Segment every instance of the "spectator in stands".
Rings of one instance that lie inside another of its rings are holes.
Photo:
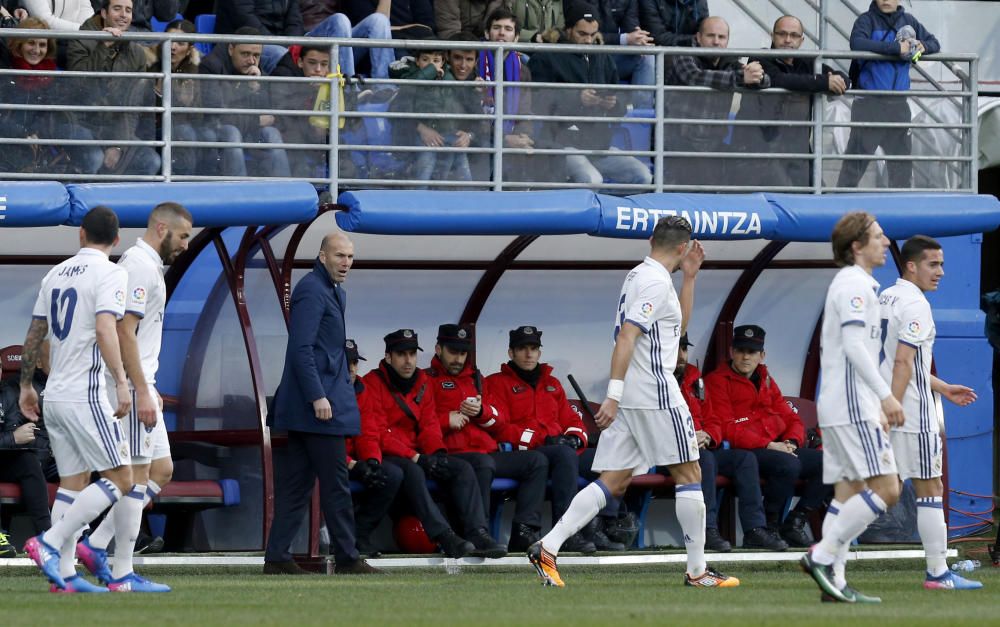
[[[341,285],[347,277],[354,261],[354,245],[341,231],[325,235],[311,272],[298,282],[291,296],[288,338],[283,373],[268,416],[268,426],[275,431],[287,432],[288,447],[276,466],[274,520],[268,536],[263,570],[265,574],[305,574],[292,559],[290,547],[301,523],[309,498],[318,479],[320,503],[330,532],[336,574],[368,574],[380,572],[364,560],[355,546],[353,510],[348,479],[346,437],[360,433],[360,415],[355,392],[345,367],[348,363],[345,332],[346,295]]]
[[[19,22],[29,17],[28,11],[22,7],[19,0],[3,0],[0,4],[0,28],[24,28],[19,26]]]
[[[384,40],[388,41],[393,38],[390,20],[390,11],[395,3],[391,0],[377,0],[374,10],[356,20],[345,13],[333,13],[317,25],[309,30],[307,36]],[[356,60],[368,58],[371,66],[370,75],[374,78],[387,78],[389,66],[396,57],[395,50],[387,47],[351,47],[341,46],[339,54],[340,72],[346,77],[356,76]]]
[[[446,54],[447,64],[455,80],[469,82],[468,86],[453,90],[452,97],[459,102],[460,113],[483,114],[482,98],[485,91],[483,78],[477,74],[479,51],[472,49],[451,49]],[[462,124],[467,127],[471,136],[470,146],[479,147],[492,147],[491,123],[487,121],[463,120]],[[472,153],[467,156],[473,181],[489,179],[489,155]],[[470,32],[460,32],[450,37],[449,41],[477,42],[481,40]]]
[[[72,71],[123,72],[142,72],[146,70],[148,60],[144,47],[137,43],[116,40],[130,28],[132,17],[132,0],[104,0],[100,13],[85,21],[80,30],[103,31],[114,36],[106,40],[73,40],[68,44],[67,57],[68,69]],[[157,174],[160,166],[160,157],[153,148],[146,146],[122,146],[112,145],[104,149],[102,173],[148,175]],[[90,90],[81,96],[90,104],[145,106],[152,106],[154,101],[152,89],[136,88],[140,80],[131,78],[120,81],[106,78],[98,95]],[[84,122],[89,125],[96,138],[111,141],[136,139],[134,121],[118,112],[91,114]]]
[[[542,332],[533,326],[521,326],[509,332],[509,361],[501,366],[500,372],[486,377],[485,393],[491,398],[507,421],[502,433],[496,438],[505,449],[508,445],[513,450],[537,450],[547,458],[551,483],[552,521],[557,521],[563,514],[578,491],[579,457],[587,446],[588,437],[581,418],[571,407],[561,384],[552,374],[553,367],[540,361]],[[595,545],[578,533],[571,537],[563,546],[564,550],[591,553],[596,551]]]
[[[770,80],[758,61],[743,65],[736,57],[678,56],[671,59],[667,69],[666,82],[670,85],[699,86],[725,92],[743,89],[759,89],[770,87]],[[697,118],[717,120],[727,120],[731,109],[732,97],[730,93],[671,93],[668,105],[668,116],[675,118]],[[666,148],[672,151],[697,152],[721,152],[727,149],[724,141],[729,129],[726,125],[681,124],[673,127],[666,134]],[[667,158],[667,180],[675,184],[693,185],[698,184],[727,184],[726,169],[716,158]],[[707,17],[702,21],[694,38],[694,46],[702,48],[727,48],[729,39],[729,25],[722,17]]]
[[[424,146],[433,149],[444,147],[467,148],[474,140],[474,133],[464,129],[467,121],[458,119],[431,119],[417,119],[397,120],[393,128],[396,144]],[[466,113],[462,102],[454,88],[438,87],[427,85],[408,85],[401,88],[393,103],[392,110],[417,114],[438,113]],[[467,154],[428,150],[417,153],[414,165],[413,179],[427,181],[432,179],[468,181],[472,178]],[[422,49],[417,51],[414,58],[407,57],[392,66],[390,76],[394,78],[426,81],[455,79],[449,69],[445,67],[445,52],[441,50]]]
[[[824,64],[818,74],[813,71],[813,59],[798,57],[781,58],[763,57],[749,60],[759,63],[770,80],[772,86],[806,94],[743,94],[738,119],[762,121],[769,120],[807,121],[811,119],[812,99],[810,93],[825,93],[834,96],[842,95],[850,86],[848,75]],[[732,184],[788,186],[806,186],[811,184],[811,161],[803,160],[769,159],[752,158],[729,163],[734,165],[730,178]],[[811,128],[757,125],[758,126],[735,126],[733,145],[739,152],[768,152],[807,153],[811,151]],[[786,15],[776,19],[771,32],[771,49],[798,50],[805,38],[802,22],[794,16]]]
[[[906,13],[898,0],[873,0],[867,12],[861,14],[854,23],[850,39],[850,50],[872,52],[885,55],[887,60],[855,60],[851,62],[850,74],[855,87],[864,90],[884,90],[909,91],[911,65],[923,55],[940,51],[940,42],[912,14]],[[912,154],[910,130],[904,127],[881,128],[870,126],[852,127],[846,150],[847,155],[872,155],[880,145],[886,155],[898,156]],[[868,96],[855,96],[850,121],[857,123],[909,123],[913,120],[906,97]],[[890,188],[908,188],[912,186],[912,162],[907,160],[889,160],[887,164]],[[858,185],[868,166],[868,160],[850,160],[843,162],[837,185],[843,188],[853,188]],[[908,37],[904,37],[904,29],[913,33]]]
[[[537,43],[546,43],[543,37],[547,32],[560,30],[565,22],[564,11],[564,3],[560,0],[511,0],[505,4],[513,13],[519,27],[518,40],[522,42]]]
[[[344,0],[341,8],[352,24],[359,24],[374,13],[379,12],[384,14],[387,9],[393,39],[437,39],[435,15],[432,0],[372,0]],[[398,58],[404,57],[402,49],[397,49],[394,54]]]
[[[695,46],[695,35],[698,31],[700,23],[709,16],[707,0],[639,0],[639,19],[641,28],[649,32],[656,46]]]
[[[434,0],[433,4],[438,35],[443,39],[450,39],[460,32],[477,33],[483,31],[486,18],[495,10],[504,5],[504,0]]]
[[[625,114],[627,104],[614,93],[613,87],[598,90],[597,85],[613,86],[618,84],[618,73],[610,56],[605,54],[542,52],[532,56],[530,66],[534,79],[539,82],[592,84],[596,87],[581,89],[575,98],[564,90],[549,90],[535,112],[549,115],[608,117],[619,117]],[[568,155],[565,159],[569,181],[597,186],[603,184],[606,177],[617,183],[649,185],[652,180],[650,169],[635,157],[614,155],[589,157],[583,154]],[[608,150],[613,130],[609,123],[558,122],[549,124],[551,146],[583,150]],[[593,45],[599,28],[596,11],[591,5],[581,2],[567,7],[565,29],[560,38],[560,42],[582,45]]]
[[[640,27],[639,19],[638,0],[597,0],[598,15],[603,43],[609,45],[653,46],[654,40],[649,32]],[[628,81],[633,85],[642,85],[651,86],[655,84],[655,57],[651,55],[616,55],[613,57],[620,80]],[[631,92],[631,101],[638,107],[649,108],[653,106],[654,96],[651,92]]]
[[[36,423],[29,420],[22,414],[19,404],[20,386],[18,374],[0,380],[0,481],[18,483],[21,491],[21,501],[34,529],[34,535],[44,532],[51,526],[48,492],[46,482],[46,467],[54,465],[48,442],[48,437],[43,421]],[[45,387],[49,368],[48,342],[44,342],[41,348],[32,384],[40,396]],[[0,557],[13,557],[13,555],[4,555],[3,533],[0,529]]]
[[[378,407],[357,373],[360,360],[367,360],[360,355],[357,345],[353,339],[348,339],[345,344],[345,351],[360,413],[361,432],[358,436],[347,439],[348,466],[350,479],[362,485],[365,489],[355,496],[356,505],[354,514],[356,547],[360,555],[375,558],[382,553],[372,541],[372,535],[378,525],[389,511],[403,482],[403,472],[396,466],[382,463],[382,455],[377,436],[379,425],[385,423]]]
[[[79,30],[82,24],[99,12],[100,8],[92,5],[91,0],[68,0],[64,2],[52,2],[48,0],[21,0],[29,16],[41,19],[50,29],[64,31]]]
[[[215,33],[228,34],[238,33],[238,29],[248,27],[255,29],[260,35],[296,37],[305,35],[298,0],[218,0],[215,5],[216,22]],[[259,62],[260,71],[265,75],[269,75],[280,59],[287,51],[282,45],[265,45],[262,50]]]
[[[444,324],[439,327],[434,358],[426,372],[430,378],[434,401],[445,444],[450,454],[468,461],[475,471],[483,501],[484,512],[491,513],[491,485],[495,477],[514,479],[518,481],[512,529],[508,551],[521,552],[540,538],[541,510],[545,495],[549,462],[541,452],[529,450],[499,451],[497,439],[501,435],[507,421],[489,392],[484,389],[482,373],[469,362],[472,343],[472,328],[466,325]]]
[[[517,41],[520,33],[520,23],[515,15],[508,8],[501,6],[490,13],[485,25],[485,40],[496,43],[511,43]],[[533,123],[527,120],[505,120],[503,134],[504,148],[527,149],[534,147]],[[526,115],[532,112],[531,90],[515,84],[505,86],[503,95],[504,115]],[[506,51],[503,63],[503,76],[505,83],[530,83],[532,78],[527,59],[524,55],[515,51]],[[508,180],[529,180],[534,178],[531,174],[531,159],[526,155],[504,155],[503,179]],[[493,50],[480,50],[478,62],[478,75],[488,82],[495,81],[497,64]],[[492,115],[495,111],[495,89],[491,87],[484,90],[483,111]]]
[[[6,172],[34,172],[56,175],[66,172],[71,173],[94,174],[101,167],[104,155],[99,146],[7,145],[0,153],[0,166]],[[77,116],[70,112],[45,111],[37,108],[4,111],[0,117],[0,135],[11,138],[38,139],[67,139],[94,140],[92,132],[77,122]],[[0,100],[8,104],[41,105],[68,105],[74,103],[74,95],[65,81],[49,76],[18,75],[5,77],[0,82]],[[11,56],[10,68],[17,70],[40,70],[53,71],[57,69],[55,60],[57,44],[55,39],[34,38],[30,39],[13,38],[7,41]],[[23,28],[44,30],[49,28],[40,18],[30,17],[22,21]]]
[[[743,548],[783,551],[788,548],[788,544],[766,525],[757,460],[753,454],[746,450],[723,447],[723,428],[718,416],[714,411],[698,368],[688,362],[688,349],[691,344],[686,333],[680,337],[677,364],[674,373],[683,396],[691,412],[700,451],[699,463],[702,477],[702,489],[706,503],[706,549],[729,553],[732,545],[721,536],[718,527],[718,493],[715,479],[720,475],[730,478],[738,501],[740,521],[743,529]],[[667,468],[658,468],[658,472],[668,474]]]
[[[227,80],[214,84],[208,81],[202,85],[202,99],[205,107],[220,108],[271,109],[271,93],[267,87],[256,81],[235,81]],[[231,43],[217,46],[202,61],[199,68],[201,74],[256,77],[261,75],[260,62],[261,44]],[[218,141],[234,143],[249,142],[279,144],[283,141],[280,131],[275,127],[276,117],[270,114],[256,114],[238,115],[228,114],[217,121],[214,131]],[[263,151],[253,151],[252,175],[287,177],[291,175],[287,152],[279,147]],[[247,176],[248,170],[243,148],[222,148],[222,173],[226,176]],[[240,27],[236,35],[255,36],[261,33],[250,27]]]
[[[181,9],[180,0],[134,0],[132,22],[129,28],[130,31],[143,31],[148,32],[152,31],[152,17],[162,22],[168,23],[174,20]],[[101,0],[91,0],[95,12],[99,12]]]
[[[806,448],[805,429],[800,419],[785,400],[780,389],[763,363],[765,330],[755,324],[735,327],[731,350],[731,361],[716,368],[705,380],[707,393],[723,426],[723,435],[733,449],[749,449],[757,458],[760,475],[766,482],[764,488],[764,506],[768,524],[773,529],[780,528],[780,536],[792,546],[807,548],[811,543],[805,529],[810,514],[820,508],[830,493],[830,487],[823,484],[822,469],[822,450]],[[799,480],[805,481],[804,493],[795,508],[782,523],[781,518]]]
[[[326,46],[296,45],[290,47],[289,51],[279,62],[272,75],[325,79],[330,73],[331,50]],[[326,125],[318,123],[319,118],[299,116],[279,116],[276,125],[286,142],[305,144],[326,144],[329,137],[329,119],[325,118]],[[316,108],[317,100],[322,83],[318,81],[313,83],[282,83],[275,86],[272,93],[280,95],[275,105],[285,109],[312,110]],[[294,177],[326,177],[327,154],[325,150],[309,151],[295,150],[289,152],[290,169]]]
[[[363,381],[373,396],[375,404],[385,417],[386,431],[381,442],[386,462],[400,467],[404,474],[404,490],[412,495],[411,483],[429,478],[435,480],[447,492],[464,528],[464,535],[472,547],[456,535],[421,501],[411,501],[430,538],[440,544],[447,554],[456,558],[470,552],[474,556],[497,558],[506,554],[506,549],[489,535],[482,498],[473,468],[466,460],[449,454],[443,439],[428,375],[417,367],[418,337],[412,329],[400,329],[385,336],[385,358],[376,369],[364,376]]]

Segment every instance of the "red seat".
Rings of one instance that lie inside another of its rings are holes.
[[[600,405],[593,402],[588,402],[587,405],[590,411],[589,413],[584,408],[584,401],[577,399],[568,399],[568,401],[573,408],[580,416],[587,432],[590,447],[595,446],[600,434],[600,430],[591,416],[599,410]]]
[[[19,371],[20,367],[21,357],[23,347],[20,345],[11,345],[0,350],[0,378],[4,378]]]
[[[800,397],[784,396],[785,400],[793,410],[799,417],[807,431],[818,426],[818,418],[816,404],[813,400]]]

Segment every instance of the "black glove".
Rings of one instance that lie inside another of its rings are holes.
[[[386,474],[379,463],[377,459],[368,459],[370,460],[357,461],[354,467],[350,470],[349,474],[350,478],[363,484],[366,489],[372,489],[377,490],[385,487],[387,480]]]
[[[448,481],[452,479],[454,475],[454,471],[449,462],[449,458],[443,453],[440,452],[433,455],[435,459],[430,472],[430,477],[438,481]]]
[[[575,450],[577,450],[583,447],[583,443],[582,439],[575,435],[559,435],[557,436],[549,436],[545,438],[545,444],[550,445],[562,445],[567,446]]]
[[[436,467],[439,462],[438,456],[432,455],[420,454],[416,463],[424,471],[425,476],[429,478],[433,476]]]

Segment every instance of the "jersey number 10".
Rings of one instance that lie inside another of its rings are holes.
[[[64,290],[56,289],[52,289],[50,316],[53,334],[57,338],[63,342],[68,336],[72,325],[74,312],[77,302],[77,291],[73,288],[68,288]]]

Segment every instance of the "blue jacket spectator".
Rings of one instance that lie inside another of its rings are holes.
[[[853,61],[851,67],[851,77],[857,76],[855,83],[860,89],[879,90],[898,90],[902,91],[910,89],[910,62],[901,58],[901,42],[897,40],[897,33],[907,24],[915,30],[917,40],[924,45],[923,55],[940,52],[940,43],[912,14],[906,13],[902,6],[897,5],[892,13],[883,13],[879,8],[877,2],[873,0],[868,10],[857,18],[852,30],[850,40],[850,49],[856,51],[867,51],[894,57],[893,59],[873,61]]]

